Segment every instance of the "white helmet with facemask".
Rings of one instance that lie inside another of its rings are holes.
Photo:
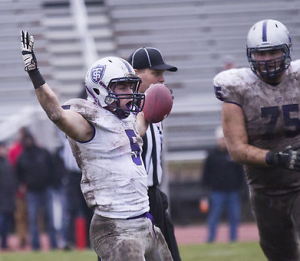
[[[142,110],[143,101],[145,96],[142,94],[138,93],[138,91],[141,80],[135,73],[131,65],[123,59],[118,57],[106,57],[97,61],[91,66],[87,72],[85,80],[85,86],[87,93],[87,99],[92,101],[102,107],[110,106],[118,117],[122,119],[128,117],[130,113],[136,114]],[[132,92],[124,94],[119,94],[115,93],[115,86],[120,82],[125,82],[131,84],[131,88]],[[120,99],[129,99],[131,100],[127,105],[126,109],[120,107]]]
[[[266,79],[280,76],[289,67],[291,60],[291,55],[290,57],[292,42],[289,33],[286,27],[281,22],[274,20],[263,20],[258,22],[252,26],[248,33],[247,42],[247,54],[248,60],[250,64],[251,70],[256,74]],[[279,49],[283,50],[284,55],[276,59],[261,61],[257,61],[254,56],[254,52],[271,51]]]

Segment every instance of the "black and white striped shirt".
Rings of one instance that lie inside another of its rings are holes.
[[[147,186],[149,187],[153,186],[157,186],[161,183],[162,179],[162,149],[163,137],[162,122],[158,123],[154,123],[150,124],[143,139],[143,151],[142,156],[146,170],[148,175]]]

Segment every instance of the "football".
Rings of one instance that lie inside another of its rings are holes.
[[[166,86],[166,85],[160,83],[158,84],[153,84],[146,90],[145,95],[145,102],[143,110],[144,116],[147,121],[151,123],[156,123],[161,121],[166,117],[168,116],[172,109],[173,103],[173,98],[171,92]]]

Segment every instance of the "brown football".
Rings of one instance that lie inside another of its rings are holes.
[[[157,84],[153,84],[146,90],[145,95],[145,102],[143,110],[145,119],[149,122],[152,123],[156,123],[161,121],[166,117],[168,116],[172,109],[173,103],[173,98],[170,90],[163,84],[159,83]]]

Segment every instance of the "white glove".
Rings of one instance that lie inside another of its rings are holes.
[[[21,31],[21,47],[23,59],[25,65],[24,69],[28,72],[32,71],[38,68],[37,65],[37,61],[35,55],[33,51],[34,41],[34,37],[29,35],[27,31]]]

